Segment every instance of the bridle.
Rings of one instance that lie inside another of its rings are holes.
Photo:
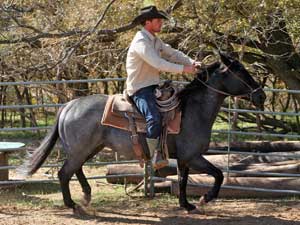
[[[221,90],[215,88],[207,83],[208,79],[207,78],[206,82],[205,82],[197,77],[196,76],[196,80],[203,84],[203,85],[217,93],[227,96],[237,97],[240,98],[245,97],[249,97],[250,101],[252,101],[253,97],[252,99],[253,94],[260,90],[262,90],[262,88],[260,85],[259,87],[254,89],[246,82],[238,76],[231,70],[230,69],[231,63],[230,65],[225,67],[222,71],[222,73],[228,72],[228,73],[232,75],[249,88],[250,91],[247,93],[239,95],[233,95],[227,92],[225,92]]]

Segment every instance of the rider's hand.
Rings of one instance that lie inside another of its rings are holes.
[[[201,69],[201,62],[197,61],[196,61],[191,65],[185,65],[183,71],[185,73],[191,74],[195,74],[197,71],[197,70]]]
[[[190,65],[184,65],[183,73],[184,71],[184,73],[193,74],[196,72],[196,69],[194,64]]]
[[[196,69],[201,69],[202,63],[200,61],[196,61],[192,64],[194,65]]]

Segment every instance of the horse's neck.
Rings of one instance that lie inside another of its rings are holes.
[[[224,101],[225,97],[209,89],[207,89],[199,92],[192,96],[189,100],[188,104],[186,104],[186,105],[185,113],[189,114],[186,116],[190,117],[193,117],[194,122],[195,121],[200,121],[202,122],[201,127],[206,126],[207,129],[210,129],[212,126],[220,109],[221,105]],[[196,122],[195,125],[197,125]]]

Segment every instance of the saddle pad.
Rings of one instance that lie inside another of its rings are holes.
[[[120,98],[123,98],[123,95],[119,94],[115,94],[117,95],[110,95],[106,103],[101,122],[102,125],[110,126],[116,128],[124,130],[129,131],[129,124],[128,120],[125,116],[125,111],[117,111],[124,108],[123,107],[119,105]],[[171,134],[178,134],[180,131],[181,116],[181,112],[177,111],[176,110],[175,116],[173,120],[169,122],[168,127],[168,133]],[[142,133],[146,133],[146,122],[144,118],[140,115],[135,119],[137,130],[137,132]],[[134,109],[128,109],[128,106],[133,107],[127,102],[125,102],[126,106],[124,106],[128,112],[132,112],[137,111]],[[118,102],[118,104],[115,104],[116,99]],[[121,101],[126,101],[122,99]]]

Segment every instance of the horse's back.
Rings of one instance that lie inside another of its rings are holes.
[[[78,116],[81,116],[82,114],[89,113],[97,111],[98,113],[100,112],[102,113],[104,109],[106,102],[109,96],[107,95],[100,94],[97,94],[93,95],[87,96],[72,100],[73,101],[68,102],[66,106],[68,107],[68,106],[72,108],[72,110],[75,110],[76,114],[74,115]]]
[[[82,146],[93,146],[97,145],[96,135],[101,135],[101,130],[99,130],[99,126],[104,109],[108,96],[99,94],[79,98],[71,101],[66,104],[63,109],[59,118],[59,134],[63,144],[66,151],[68,151],[72,148],[75,148],[76,145]]]

